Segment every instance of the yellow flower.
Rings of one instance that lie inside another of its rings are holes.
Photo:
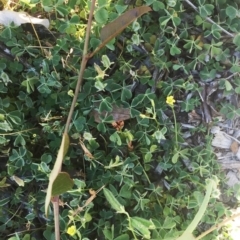
[[[168,96],[166,100],[166,103],[170,105],[171,106],[173,106],[175,102],[175,100],[173,96]]]
[[[74,225],[70,227],[67,229],[67,232],[70,236],[74,236],[76,232],[76,227]]]

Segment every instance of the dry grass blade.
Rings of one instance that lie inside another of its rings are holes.
[[[67,133],[64,133],[62,138],[62,142],[59,150],[55,164],[53,169],[49,177],[49,181],[45,203],[45,211],[46,217],[48,214],[48,207],[50,203],[52,195],[52,189],[53,183],[61,170],[61,168],[64,156],[65,156],[68,150],[69,144],[69,137]]]

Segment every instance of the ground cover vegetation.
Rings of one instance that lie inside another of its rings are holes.
[[[100,0],[96,3],[87,52],[92,54],[101,43],[103,27],[133,8],[144,6],[152,8],[137,18],[88,60],[68,133],[70,144],[62,165],[62,171],[67,173],[53,186],[59,207],[59,224],[61,239],[98,239],[117,240],[140,239],[176,239],[185,233],[184,239],[230,239],[227,227],[216,228],[205,236],[200,235],[232,215],[229,207],[238,207],[239,188],[225,189],[225,176],[216,161],[211,145],[210,127],[222,118],[233,119],[240,114],[238,107],[227,100],[233,93],[239,94],[239,56],[240,38],[239,1],[217,0],[182,1],[178,0],[118,0],[114,1]],[[1,26],[0,33],[0,200],[0,239],[55,239],[54,212],[51,204],[46,218],[45,209],[46,194],[50,174],[58,154],[78,79],[80,64],[83,58],[85,38],[91,2],[81,0],[57,1],[51,0],[22,0],[10,3],[2,1],[1,7],[26,12],[32,16],[50,19],[50,28],[29,24]],[[204,92],[209,86],[220,89],[222,98]],[[233,198],[231,206],[223,203],[219,197],[222,193]],[[210,85],[217,78],[217,86]],[[67,191],[62,193],[65,185]]]

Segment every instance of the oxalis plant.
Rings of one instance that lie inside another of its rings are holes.
[[[77,83],[74,95],[62,138],[61,144],[54,167],[50,174],[49,181],[45,203],[45,211],[46,217],[48,214],[48,209],[50,201],[52,202],[54,211],[55,231],[55,236],[56,240],[60,240],[59,213],[59,194],[71,189],[73,185],[73,181],[67,172],[61,172],[62,164],[64,158],[67,153],[69,145],[69,138],[68,133],[70,125],[74,110],[81,87],[82,84],[84,71],[86,67],[88,60],[110,41],[120,33],[130,24],[136,19],[145,13],[151,11],[151,7],[145,6],[135,8],[126,12],[114,21],[104,27],[101,31],[101,37],[102,43],[98,46],[94,52],[90,53],[86,52],[88,51],[89,38],[91,29],[92,19],[95,6],[95,1],[93,0],[91,4],[86,32],[85,42],[83,51],[83,55],[80,69]],[[105,196],[109,200],[111,204],[114,209],[119,211],[117,201],[109,190],[104,189]],[[142,227],[138,226],[141,222],[137,221],[137,219],[131,218],[128,215],[129,223],[129,227],[133,234],[135,239],[137,239],[134,233],[134,229],[132,227],[133,223],[138,230],[142,231]],[[148,228],[153,227],[151,221],[147,221],[139,218],[140,220],[150,224],[146,230],[148,231],[144,233],[144,236],[149,237],[150,235]],[[95,193],[85,205],[86,206],[96,197],[96,193]],[[119,207],[122,209],[123,213],[128,214],[125,212],[123,207]],[[117,204],[112,204],[114,202]],[[70,230],[71,233],[71,227]]]
[[[108,24],[100,32],[102,43],[92,52],[88,52],[89,37],[90,35],[92,23],[92,18],[95,6],[95,1],[93,0],[91,4],[88,21],[82,60],[74,95],[62,138],[61,144],[54,167],[50,174],[45,203],[45,214],[48,215],[48,208],[51,201],[53,205],[55,226],[55,236],[56,240],[60,239],[59,199],[59,195],[71,189],[74,183],[68,173],[61,171],[63,160],[67,153],[69,145],[69,138],[68,133],[79,93],[82,85],[84,72],[87,62],[91,58],[102,48],[125,29],[129,25],[135,20],[145,13],[151,11],[151,8],[147,6],[140,7],[129,10],[112,22]],[[157,228],[156,223],[150,219],[148,219],[136,216],[130,216],[128,212],[109,189],[103,185],[98,191],[90,190],[91,197],[86,202],[73,213],[73,218],[87,207],[96,197],[98,192],[103,189],[104,196],[110,205],[116,212],[118,214],[126,215],[126,227],[131,232],[134,239],[139,239],[140,235],[142,239],[163,239],[161,238],[151,238],[151,231]],[[174,237],[165,239],[187,240],[200,239],[212,231],[216,229],[216,227],[212,228],[198,237],[194,237],[193,233],[201,220],[207,208],[213,189],[216,189],[216,179],[213,178],[206,181],[206,194],[202,202],[196,215],[185,231],[176,232]],[[152,106],[152,110],[148,109],[148,115],[142,114],[139,116],[144,119],[151,119],[157,121],[154,101],[150,99]],[[179,155],[184,157],[187,152],[186,150],[182,150],[176,145],[174,150],[174,154],[172,160],[174,164],[178,161]],[[73,219],[70,219],[67,233],[74,237],[76,233],[81,238],[80,232],[76,230],[75,225],[70,225]],[[100,78],[104,78],[105,74],[97,64],[95,64],[95,68]],[[173,108],[173,112],[175,127],[175,137],[176,143],[178,142],[177,125],[175,113]],[[169,96],[166,101],[168,105],[172,107],[175,101],[173,96]],[[114,240],[129,239],[128,234],[123,234]],[[80,143],[86,153],[91,157],[91,153],[86,148],[81,140]],[[107,57],[104,61],[108,62],[106,70],[111,64]],[[118,159],[116,159],[115,166],[118,166]],[[161,139],[161,132],[160,135],[155,137]]]
[[[0,238],[31,240],[36,239],[100,239],[115,240],[148,239],[174,240],[181,239],[197,239],[212,240],[216,238],[230,239],[225,223],[235,218],[219,197],[218,180],[224,180],[211,148],[211,137],[204,123],[186,130],[179,117],[185,113],[193,113],[199,106],[203,87],[199,86],[199,78],[203,84],[220,75],[219,86],[224,94],[239,93],[239,55],[236,49],[239,45],[240,24],[237,3],[224,0],[214,1],[142,0],[132,1],[118,0],[114,1],[100,0],[92,3],[80,0],[58,1],[47,0],[35,1],[20,0],[15,10],[30,12],[35,16],[51,19],[51,29],[44,32],[37,26],[9,26],[0,28],[0,54],[6,57],[0,58],[0,142],[1,146],[0,199]],[[217,108],[230,119],[240,112],[235,106],[221,102]],[[203,135],[200,145],[184,139],[188,135],[195,139]],[[239,189],[227,189],[226,196],[233,199]],[[205,103],[212,97],[202,96]],[[49,186],[45,185],[50,174]],[[8,166],[2,166],[5,158]],[[226,71],[232,73],[226,77]]]

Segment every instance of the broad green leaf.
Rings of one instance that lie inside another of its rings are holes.
[[[63,160],[68,150],[69,144],[69,137],[67,133],[64,133],[62,139],[61,145],[58,153],[57,158],[52,171],[49,177],[49,182],[47,190],[47,193],[45,201],[45,211],[46,217],[48,214],[48,207],[50,203],[52,195],[52,192],[53,184],[59,173],[60,173]]]
[[[73,180],[70,177],[68,173],[64,172],[60,172],[57,176],[53,183],[52,188],[52,196],[56,196],[66,192],[72,189],[72,188],[74,184]]]

